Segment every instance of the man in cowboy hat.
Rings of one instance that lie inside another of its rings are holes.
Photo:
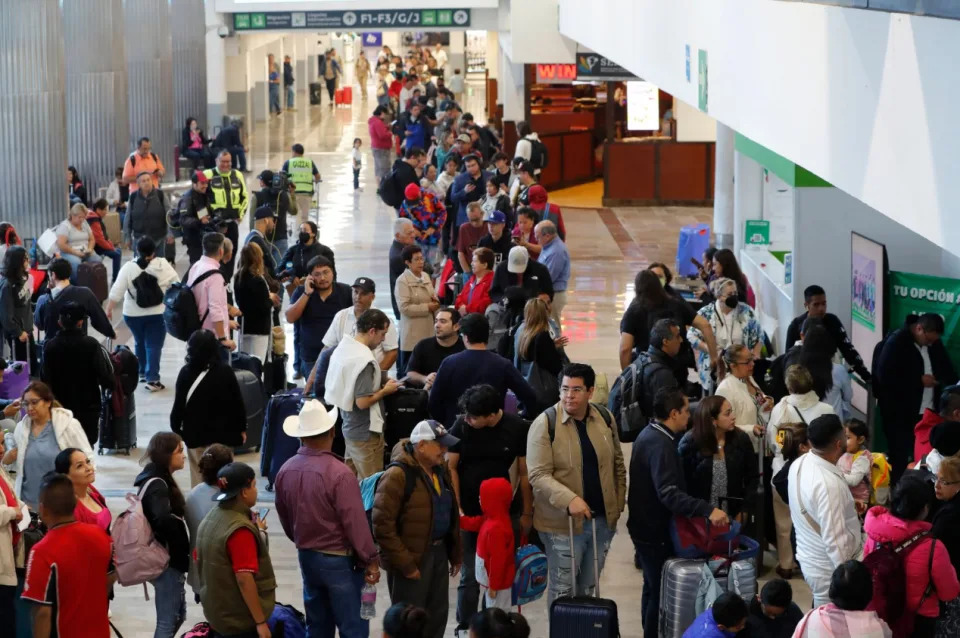
[[[308,635],[320,635],[334,624],[343,636],[368,635],[368,621],[360,618],[360,595],[364,582],[374,584],[379,581],[379,560],[366,517],[356,476],[332,450],[338,410],[334,407],[328,412],[319,400],[307,401],[300,413],[287,418],[282,426],[286,434],[302,441],[297,454],[284,463],[277,476],[275,505],[283,530],[297,548],[302,575]],[[366,567],[362,572],[354,569],[355,562]]]

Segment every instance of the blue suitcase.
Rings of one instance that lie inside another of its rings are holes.
[[[620,638],[617,606],[613,600],[600,598],[599,573],[599,551],[596,538],[596,520],[591,518],[594,550],[594,571],[596,579],[595,597],[576,594],[576,562],[574,552],[571,552],[572,595],[557,598],[550,607],[550,638]],[[568,517],[570,534],[570,548],[574,547],[573,522],[572,517]]]
[[[290,458],[294,456],[299,448],[299,439],[288,436],[283,430],[283,423],[286,418],[299,413],[303,399],[302,389],[298,388],[287,392],[279,393],[270,398],[265,411],[261,443],[261,457],[260,474],[268,479],[267,489],[272,490],[276,476],[283,464]]]
[[[678,276],[695,277],[699,274],[697,267],[691,262],[691,258],[701,260],[704,252],[710,246],[711,230],[709,224],[699,223],[685,226],[680,229],[675,270]]]

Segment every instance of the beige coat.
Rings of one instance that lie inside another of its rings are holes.
[[[429,276],[424,271],[418,279],[408,267],[398,278],[395,285],[395,296],[401,315],[399,326],[400,349],[409,353],[420,340],[434,336],[434,321],[433,314],[428,307],[429,303],[438,301]]]
[[[550,443],[546,413],[539,415],[529,428],[527,444],[527,462],[529,479],[534,493],[534,526],[538,531],[568,535],[567,507],[575,497],[583,497],[583,473],[580,441],[575,422],[564,410],[561,404],[556,403],[557,418],[554,442]],[[627,473],[614,419],[609,427],[595,406],[590,406],[587,422],[587,432],[598,458],[600,478],[608,527],[615,529],[626,502]],[[582,523],[575,523],[575,534],[582,531]]]

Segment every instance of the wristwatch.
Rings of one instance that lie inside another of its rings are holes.
[[[218,340],[219,342],[223,342],[227,340],[228,338],[224,336],[225,337],[219,337]]]

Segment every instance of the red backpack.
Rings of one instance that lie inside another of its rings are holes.
[[[875,550],[863,559],[863,565],[870,571],[873,582],[873,597],[867,609],[876,611],[878,616],[886,622],[894,631],[894,636],[909,636],[912,632],[913,622],[915,613],[908,612],[906,608],[906,578],[904,562],[908,550],[917,545],[930,535],[929,530],[916,534],[897,545],[890,543],[879,544]],[[933,582],[931,577],[920,604],[920,606],[932,590]],[[931,543],[930,559],[932,567],[935,539]]]

